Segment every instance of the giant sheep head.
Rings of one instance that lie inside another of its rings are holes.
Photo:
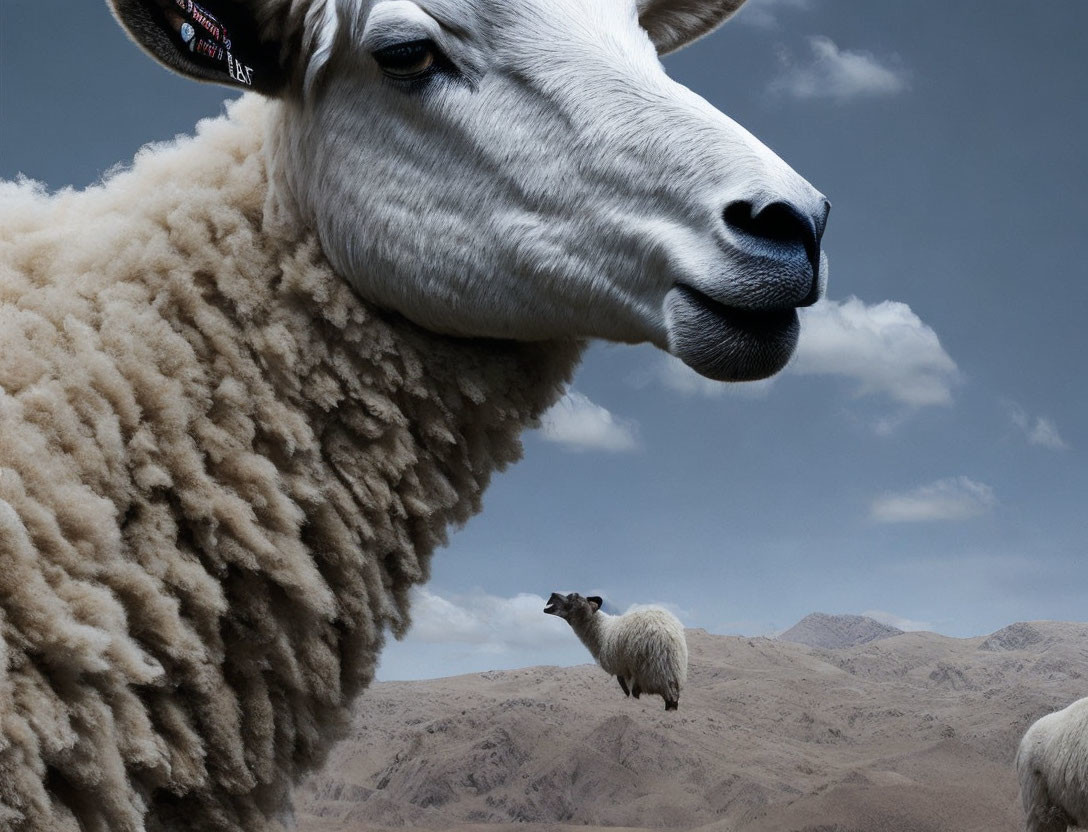
[[[829,209],[826,199],[742,127],[666,75],[658,57],[708,32],[737,10],[740,0],[109,0],[116,14],[136,40],[161,62],[190,77],[242,86],[283,100],[275,160],[290,201],[319,236],[329,261],[363,298],[440,333],[513,339],[600,338],[625,342],[652,342],[714,380],[748,380],[769,376],[786,365],[798,338],[797,309],[821,297],[828,269],[820,244]]]

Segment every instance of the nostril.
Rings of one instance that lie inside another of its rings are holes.
[[[793,206],[784,202],[774,202],[757,211],[752,203],[745,201],[736,201],[727,206],[724,212],[724,220],[732,229],[753,238],[777,244],[801,244],[807,251],[818,245],[818,235],[811,219],[803,215]]]
[[[807,260],[805,297],[796,299],[797,305],[807,306],[817,302],[821,292],[821,242],[831,204],[824,199],[813,213],[805,213],[788,201],[774,201],[757,210],[755,202],[740,200],[727,205],[723,213],[724,222],[735,237],[735,244],[742,249],[755,249],[783,263],[787,274]]]

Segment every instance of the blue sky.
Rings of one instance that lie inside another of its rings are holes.
[[[526,460],[495,480],[479,515],[434,559],[433,578],[416,602],[416,628],[383,656],[382,678],[412,678],[528,664],[584,662],[588,657],[562,623],[538,612],[552,589],[595,591],[617,611],[637,602],[665,602],[688,624],[724,633],[766,634],[786,628],[810,611],[872,613],[890,622],[961,636],[985,633],[1020,619],[1084,619],[1088,585],[1088,385],[1082,364],[1088,351],[1088,177],[1083,153],[1088,144],[1088,3],[1054,0],[1032,6],[1006,0],[863,4],[846,0],[752,0],[733,23],[666,61],[672,74],[750,129],[832,199],[834,207],[825,242],[831,261],[829,300],[807,313],[797,359],[772,382],[728,386],[706,383],[651,347],[594,345],[567,399],[526,442]],[[0,177],[23,173],[55,187],[89,184],[145,142],[189,131],[198,118],[217,113],[229,91],[175,79],[127,43],[101,4],[34,0],[4,0],[0,8]]]

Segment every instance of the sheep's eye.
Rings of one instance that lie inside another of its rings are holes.
[[[431,40],[419,40],[395,45],[378,50],[373,54],[382,71],[388,76],[395,79],[412,80],[422,78],[437,68],[441,54]]]

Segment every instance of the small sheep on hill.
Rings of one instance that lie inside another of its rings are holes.
[[[658,608],[638,609],[616,617],[600,611],[604,600],[597,596],[584,597],[576,593],[565,595],[552,593],[544,612],[566,620],[603,669],[617,678],[625,695],[639,698],[642,693],[662,695],[666,711],[678,709],[679,694],[687,678],[688,651],[683,626],[677,618],[666,610]]]
[[[1017,762],[1023,805],[1027,815],[1025,829],[1029,832],[1065,832],[1069,829],[1088,828],[1088,698],[1083,698],[1062,710],[1043,716],[1029,728],[1020,744]]]

